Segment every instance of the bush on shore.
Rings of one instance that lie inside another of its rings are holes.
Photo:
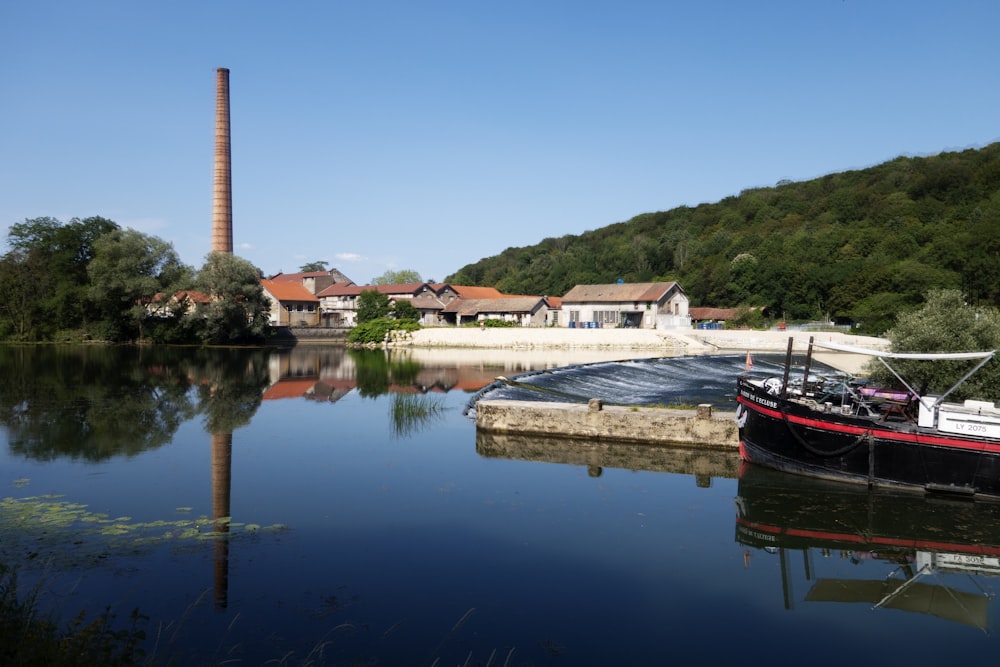
[[[388,318],[377,318],[357,325],[349,333],[346,340],[350,343],[362,345],[371,344],[380,344],[386,341],[391,331],[404,331],[411,332],[421,329],[419,324],[411,320],[403,320]]]

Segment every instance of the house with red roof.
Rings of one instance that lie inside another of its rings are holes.
[[[357,299],[363,291],[372,290],[385,294],[393,304],[404,298],[420,312],[420,324],[427,326],[459,325],[491,319],[513,322],[520,326],[534,326],[666,328],[691,328],[691,321],[686,294],[677,282],[620,283],[600,285],[578,285],[561,297],[504,294],[492,287],[464,286],[445,283],[413,283],[389,285],[356,285],[337,270],[277,275],[261,282],[271,303],[271,320],[274,325],[319,326],[351,328],[357,325]]]
[[[270,280],[280,282],[296,282],[301,284],[313,294],[316,294],[326,288],[333,284],[338,283],[355,284],[336,268],[323,271],[291,273],[279,273],[271,277]]]
[[[545,297],[519,296],[507,296],[499,298],[476,299],[472,298],[458,298],[447,304],[440,314],[446,323],[460,325],[490,319],[513,323],[518,326],[544,326],[547,322],[548,305]]]
[[[327,326],[342,327],[354,327],[357,323],[357,297],[364,291],[376,291],[386,295],[392,304],[400,300],[408,300],[421,311],[422,318],[421,324],[435,325],[436,301],[437,295],[428,283],[415,283],[380,285],[361,285],[336,283],[318,292],[316,296],[320,299],[323,321]],[[424,309],[426,310],[427,321],[422,320],[425,314]]]
[[[301,282],[262,279],[261,283],[265,295],[270,303],[270,323],[275,326],[314,326],[320,324],[320,299],[309,291]]]
[[[208,305],[211,301],[211,297],[203,292],[191,290],[181,290],[168,297],[165,293],[157,292],[145,305],[146,311],[151,316],[165,318],[192,311],[198,305]]]

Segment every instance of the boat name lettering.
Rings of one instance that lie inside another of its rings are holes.
[[[745,527],[741,527],[740,531],[744,536],[756,539],[761,541],[773,543],[777,541],[777,536],[757,530]]]
[[[759,396],[747,390],[740,390],[743,397],[748,399],[757,404],[774,409],[777,409],[778,405],[777,401]]]

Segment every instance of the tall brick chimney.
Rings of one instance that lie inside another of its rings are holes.
[[[216,132],[214,178],[214,193],[212,239],[212,252],[231,253],[233,249],[232,222],[232,196],[229,86],[229,70],[225,68],[217,68]]]

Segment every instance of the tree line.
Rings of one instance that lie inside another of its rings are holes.
[[[883,334],[900,314],[917,308],[931,289],[959,289],[970,304],[1000,306],[1000,142],[985,147],[927,157],[901,157],[870,168],[831,174],[803,182],[781,181],[773,187],[750,188],[718,202],[639,215],[629,220],[584,233],[545,239],[532,246],[506,249],[500,254],[465,266],[444,280],[459,284],[493,286],[505,293],[561,295],[578,284],[675,280],[684,288],[693,306],[738,307],[766,306],[776,316],[790,320],[826,320],[854,324],[864,333]]]
[[[592,231],[544,240],[533,246],[513,248],[466,266],[444,280],[456,284],[492,286],[504,293],[562,295],[577,284],[677,280],[695,306],[763,308],[785,320],[828,320],[855,325],[861,332],[882,335],[900,315],[918,308],[931,289],[959,289],[967,304],[1000,306],[1000,142],[983,148],[923,157],[901,157],[867,169],[830,174],[816,179],[748,189],[718,202],[645,214]],[[256,267],[233,255],[212,253],[199,271],[181,264],[171,244],[97,216],[63,223],[52,218],[35,218],[10,226],[7,252],[0,257],[0,340],[85,340],[228,343],[256,341],[267,334],[268,308]],[[157,294],[178,295],[190,290],[209,296],[203,304],[191,298],[157,300]]]
[[[0,257],[0,339],[11,341],[92,341],[226,344],[256,342],[269,335],[269,304],[260,283],[261,271],[245,260],[226,253],[210,253],[199,270],[182,263],[170,242],[121,226],[103,217],[74,218],[65,224],[51,217],[40,217],[11,225],[7,238],[8,251]]]

